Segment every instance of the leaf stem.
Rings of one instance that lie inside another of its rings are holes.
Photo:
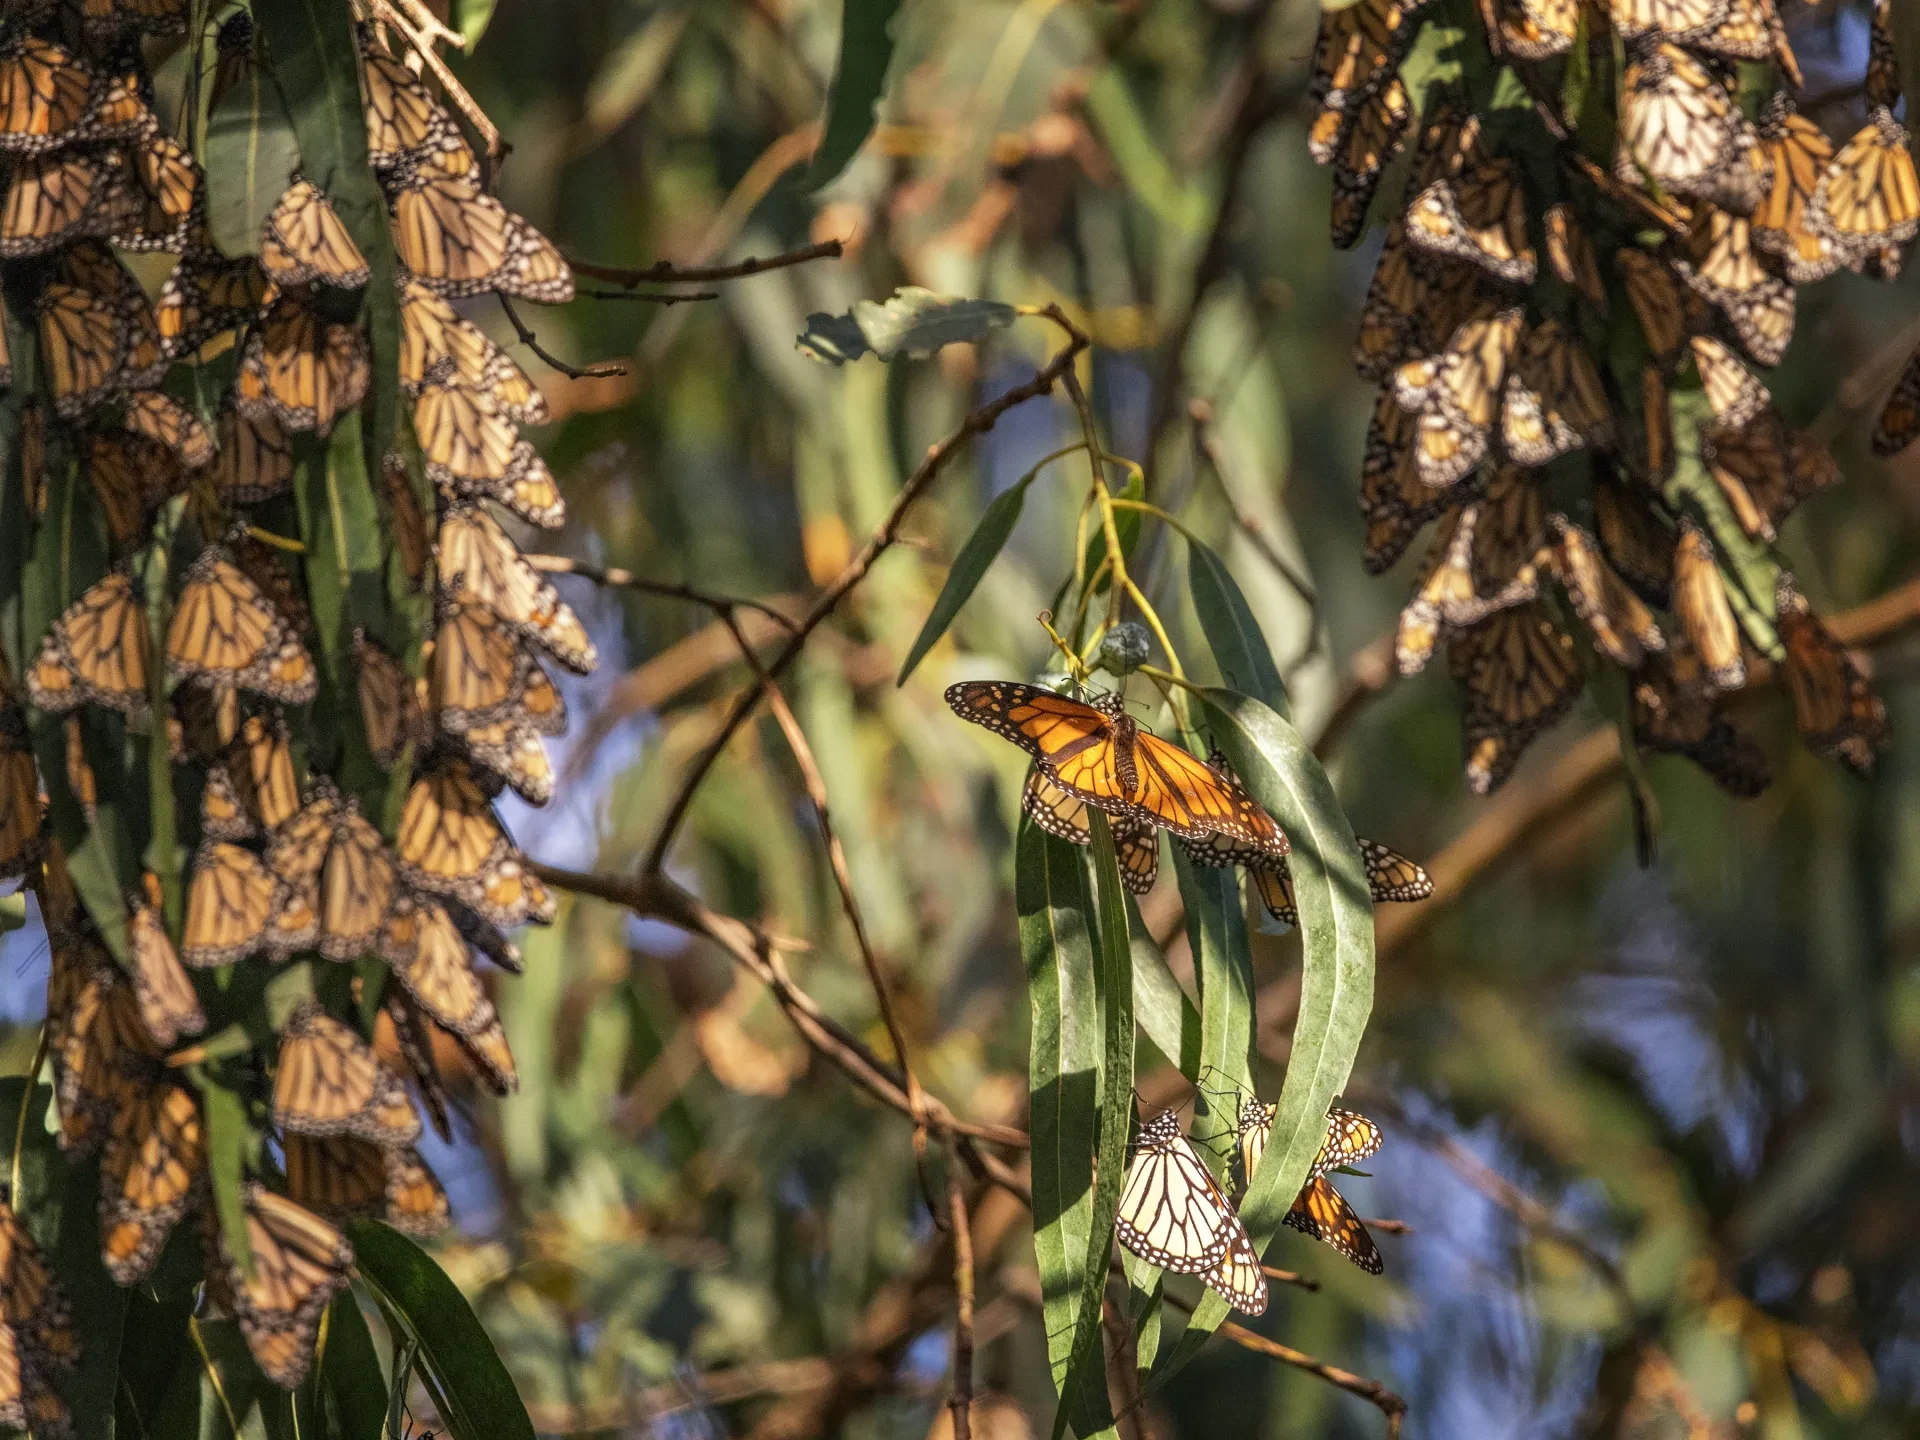
[[[21,1169],[27,1118],[36,1081],[49,1052],[50,1030],[49,1022],[43,1021],[26,1077],[26,1084],[16,1121],[9,1175],[8,1203],[18,1212],[20,1201]]]

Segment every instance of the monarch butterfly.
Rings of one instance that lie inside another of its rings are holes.
[[[1369,285],[1353,353],[1355,370],[1362,378],[1377,382],[1387,379],[1399,364],[1422,352],[1423,309],[1428,303],[1431,286],[1427,272],[1434,262],[1412,250],[1406,242],[1404,220],[1397,217],[1387,226],[1384,242]]]
[[[418,889],[452,897],[495,926],[508,930],[530,920],[545,924],[553,914],[552,896],[532,873],[494,815],[486,797],[465,761],[449,760],[414,781],[403,807],[397,841],[401,875]]]
[[[1687,42],[1689,48],[1732,59],[1765,60],[1775,53],[1777,23],[1772,0],[1727,0],[1723,15],[1701,34]],[[1797,77],[1797,64],[1792,63],[1792,53],[1782,38],[1779,42],[1784,52],[1783,68],[1790,68]],[[1801,82],[1794,77],[1791,82],[1797,89]]]
[[[83,23],[89,32],[103,39],[124,39],[128,31],[156,35],[176,33],[187,28],[190,0],[80,0],[79,6]]]
[[[148,895],[132,904],[126,925],[134,995],[143,1024],[155,1043],[164,1048],[172,1047],[182,1035],[197,1034],[206,1028],[206,1018],[160,917],[158,881],[149,871],[145,877]]]
[[[398,1053],[412,1078],[421,1103],[441,1140],[452,1141],[449,1111],[451,1097],[436,1061],[433,1034],[443,1034],[397,986],[389,986],[376,1029],[376,1043],[384,1053],[389,1049]],[[447,1051],[458,1051],[457,1045],[446,1036]]]
[[[15,162],[4,203],[0,203],[0,257],[19,258],[45,253],[81,237],[104,237],[131,226],[138,213],[139,201],[132,187],[131,168],[124,154],[111,149],[97,152],[62,151],[24,156]]]
[[[1466,774],[1470,788],[1483,796],[1502,784],[1533,737],[1556,720],[1579,694],[1583,680],[1571,637],[1554,622],[1539,600],[1523,606],[1500,611],[1455,637],[1449,645],[1449,665],[1456,682],[1468,693],[1462,727],[1467,754]]]
[[[337,1222],[376,1213],[398,1230],[425,1239],[445,1228],[449,1214],[445,1192],[411,1147],[383,1148],[350,1136],[319,1138],[291,1134],[284,1139],[284,1154],[289,1199],[324,1219]]]
[[[370,161],[379,169],[393,170],[446,144],[452,133],[451,123],[419,79],[401,63],[364,45],[362,52],[366,97],[365,110]]]
[[[1839,259],[1855,270],[1877,268],[1890,279],[1899,271],[1898,250],[1920,230],[1920,178],[1908,146],[1908,132],[1885,107],[1875,107],[1865,125],[1852,136],[1821,175],[1806,202],[1803,222],[1809,231],[1829,241]]]
[[[1328,1136],[1316,1158],[1308,1181],[1283,1220],[1285,1224],[1327,1244],[1367,1273],[1378,1275],[1384,1270],[1383,1259],[1365,1226],[1327,1179],[1329,1172],[1357,1163],[1377,1152],[1385,1138],[1376,1123],[1354,1112],[1337,1109],[1329,1113]],[[1276,1108],[1250,1097],[1243,1105],[1239,1123],[1242,1155],[1247,1175],[1252,1174],[1269,1141]]]
[[[597,651],[575,613],[563,602],[550,582],[534,571],[490,514],[473,502],[456,502],[448,507],[439,527],[437,544],[438,574],[443,585],[461,584],[469,595],[487,606],[507,624],[575,673],[588,674],[597,664]]]
[[[358,813],[357,802],[350,800],[344,810],[334,818],[333,830],[320,874],[321,927],[319,950],[330,959],[350,960],[374,948],[396,889],[394,864],[377,829]]]
[[[1360,500],[1366,523],[1363,562],[1368,573],[1379,574],[1393,564],[1425,523],[1461,501],[1460,488],[1442,490],[1427,486],[1419,472],[1414,453],[1414,420],[1397,404],[1391,385],[1380,392],[1366,438]]]
[[[87,113],[92,93],[92,76],[63,47],[43,39],[24,36],[0,55],[0,149],[31,154],[70,142]]]
[[[66,1294],[9,1202],[0,1203],[0,1303],[0,1426],[52,1437],[71,1436],[71,1417],[62,1398],[49,1381],[50,1372],[71,1370],[80,1360],[80,1345]]]
[[[1573,288],[1597,310],[1605,311],[1607,307],[1606,291],[1591,242],[1569,204],[1562,202],[1549,208],[1545,216],[1545,242],[1550,265],[1557,277]]]
[[[1828,448],[1806,432],[1788,425],[1771,405],[1755,419],[1734,430],[1716,425],[1702,427],[1701,439],[1702,456],[1747,534],[1771,542],[1776,538],[1776,526],[1806,498],[1842,479],[1837,464]]]
[[[1681,636],[1674,636],[1667,655],[1650,657],[1635,677],[1632,699],[1632,723],[1636,741],[1651,750],[1688,756],[1729,793],[1748,799],[1764,791],[1771,779],[1764,754],[1751,738],[1734,726],[1718,702],[1707,696],[1698,658]]]
[[[486,394],[509,419],[517,423],[545,424],[549,416],[543,396],[511,357],[468,321],[458,315],[446,301],[413,278],[403,278],[399,291],[402,323],[401,384],[411,398],[420,394],[442,361],[451,362],[453,379],[464,387]]]
[[[1424,867],[1391,847],[1363,837],[1356,840],[1369,882],[1370,899],[1378,903],[1415,902],[1433,894],[1433,882]],[[1282,859],[1247,867],[1256,892],[1267,911],[1279,922],[1297,928],[1299,924],[1289,861]]]
[[[1522,466],[1541,467],[1574,448],[1609,445],[1613,434],[1611,405],[1590,355],[1559,320],[1549,319],[1533,326],[1522,341],[1506,376],[1501,439],[1510,458]]]
[[[1890,0],[1875,0],[1870,23],[1868,56],[1865,76],[1865,92],[1868,105],[1894,109],[1902,95],[1897,52],[1890,17]],[[0,97],[4,97],[4,89],[0,89]]]
[[[301,807],[273,830],[266,854],[267,867],[278,877],[291,883],[303,884],[317,879],[325,863],[335,830],[335,823],[344,810],[345,803],[331,781],[322,776],[314,785]]]
[[[1511,565],[1489,564],[1489,551],[1515,548],[1492,538],[1481,544],[1482,527],[1493,533],[1501,521],[1490,500],[1471,502],[1448,516],[1438,528],[1422,575],[1400,617],[1396,633],[1395,658],[1401,675],[1414,675],[1424,668],[1436,644],[1449,632],[1478,623],[1490,613],[1532,600],[1539,591],[1537,567],[1529,557]],[[1536,516],[1526,537],[1537,544],[1544,540]],[[1537,493],[1537,488],[1502,479],[1501,486]]]
[[[291,294],[275,299],[262,325],[249,335],[234,388],[235,405],[242,414],[255,419],[267,415],[292,432],[314,431],[324,438],[338,418],[363,399],[371,376],[366,338],[359,326],[324,322],[303,295]]]
[[[1607,0],[1605,8],[1614,27],[1623,38],[1633,39],[1649,35],[1682,44],[1693,43],[1720,25],[1727,12],[1727,0]]]
[[[1245,1243],[1245,1231],[1215,1179],[1180,1130],[1174,1111],[1163,1111],[1141,1126],[1119,1205],[1116,1232],[1122,1246],[1154,1266],[1179,1274],[1204,1274],[1218,1265],[1236,1243]]]
[[[470,175],[454,175],[434,167],[410,164],[402,168],[396,193],[392,194],[392,227],[397,254],[405,268],[426,287],[450,298],[499,291],[542,303],[563,303],[574,298],[573,273],[553,245],[523,218],[508,211]]]
[[[392,769],[407,745],[423,745],[432,737],[418,699],[416,682],[391,654],[356,628],[353,637],[353,652],[361,717],[371,751],[383,769]]]
[[[1035,757],[1060,789],[1112,813],[1143,818],[1174,833],[1195,837],[1214,833],[1227,834],[1275,854],[1286,853],[1287,839],[1272,818],[1237,785],[1229,785],[1190,753],[1141,730],[1114,695],[1093,706],[1034,686],[989,682],[968,682],[949,687],[944,698],[957,715],[1008,739]]]
[[[27,874],[39,862],[42,851],[40,786],[33,754],[23,722],[15,709],[0,707],[0,879],[10,879]]]
[[[27,690],[35,706],[53,713],[64,713],[83,704],[98,704],[134,716],[145,715],[149,701],[150,652],[145,607],[130,575],[121,570],[99,580],[60,616],[43,641],[38,658],[26,677]]]
[[[137,1285],[150,1273],[177,1221],[183,1216],[207,1166],[206,1136],[198,1102],[190,1089],[157,1075],[141,1091],[128,1112],[117,1116],[101,1160],[100,1227],[102,1262],[118,1284]]]
[[[1763,413],[1771,403],[1767,389],[1726,346],[1711,337],[1695,335],[1690,342],[1693,358],[1717,425],[1723,429],[1737,429],[1750,423]]]
[[[395,905],[383,935],[382,953],[414,1006],[461,1045],[498,1093],[508,1093],[517,1086],[517,1074],[496,1010],[472,968],[465,940],[443,906],[431,900],[407,898]]]
[[[438,382],[424,385],[414,405],[414,420],[429,479],[451,496],[494,499],[528,522],[553,529],[564,523],[565,505],[547,467],[529,442],[520,439],[514,423],[486,393],[453,383]]]
[[[1746,670],[1739,629],[1724,582],[1719,571],[1712,542],[1689,517],[1681,517],[1679,536],[1674,548],[1672,607],[1693,650],[1700,656],[1711,691],[1735,690],[1746,684]]]
[[[1550,551],[1554,571],[1576,615],[1586,627],[1598,651],[1623,669],[1636,670],[1650,653],[1663,651],[1666,643],[1653,614],[1610,567],[1592,534],[1557,513],[1549,521],[1558,539]]]
[[[1457,177],[1438,178],[1418,193],[1406,212],[1407,239],[1416,247],[1474,264],[1500,280],[1522,285],[1531,284],[1537,271],[1537,257],[1528,238],[1526,195],[1512,159],[1488,159]]]
[[[1647,603],[1665,608],[1669,603],[1672,579],[1673,537],[1657,517],[1644,496],[1633,494],[1611,466],[1596,470],[1592,485],[1595,531],[1599,546],[1614,571]]]
[[[280,423],[267,411],[248,418],[230,405],[223,407],[218,423],[220,443],[212,481],[222,500],[229,505],[251,506],[290,492],[294,466],[292,443]]]
[[[251,1277],[236,1264],[209,1212],[205,1233],[209,1259],[205,1271],[209,1290],[221,1307],[236,1316],[256,1362],[267,1377],[285,1390],[297,1389],[311,1368],[319,1322],[334,1296],[347,1287],[353,1260],[352,1248],[341,1232],[291,1201],[249,1181],[243,1189],[247,1233],[253,1264]]]
[[[182,953],[187,964],[202,968],[230,964],[267,948],[267,928],[276,908],[280,887],[258,855],[226,840],[204,843],[195,857],[187,898]]]
[[[230,747],[227,765],[245,811],[259,831],[274,832],[300,810],[300,797],[287,728],[282,720],[250,715],[240,726]]]
[[[1359,0],[1358,4],[1322,14],[1308,96],[1319,109],[1310,135],[1310,152],[1318,163],[1330,161],[1335,132],[1354,106],[1386,82],[1413,41],[1417,27],[1412,21],[1427,0]]]
[[[1706,305],[1682,285],[1670,265],[1644,250],[1628,247],[1617,252],[1616,263],[1622,274],[1628,298],[1656,363],[1663,369],[1675,365],[1683,353],[1688,336],[1706,324]]]
[[[552,735],[564,730],[566,721],[564,702],[534,657],[519,643],[518,634],[485,605],[467,595],[462,586],[441,593],[429,677],[429,699],[440,728],[456,736],[511,718]]]
[[[186,470],[198,470],[214,459],[214,440],[199,419],[181,403],[160,391],[146,390],[127,395],[122,424],[126,430],[164,446]]]
[[[1871,438],[1872,449],[1876,455],[1887,456],[1903,451],[1920,433],[1920,351],[1909,360],[1876,419]]]
[[[357,1034],[309,1000],[297,1004],[282,1027],[271,1114],[275,1124],[288,1132],[317,1136],[352,1135],[379,1145],[411,1144],[420,1135],[420,1122],[400,1081],[384,1068]]]
[[[158,133],[144,136],[134,152],[134,170],[140,184],[136,213],[129,224],[113,232],[110,238],[123,249],[145,252],[162,250],[183,251],[191,247],[201,227],[201,173],[195,160],[176,140]]]
[[[88,436],[84,457],[85,473],[105,518],[111,554],[124,555],[148,536],[150,513],[183,487],[184,475],[165,446],[145,436],[122,431]]]
[[[1888,728],[1885,706],[1838,639],[1819,621],[1789,575],[1783,572],[1775,585],[1780,638],[1786,648],[1785,676],[1798,728],[1807,746],[1817,754],[1840,759],[1864,777],[1872,773],[1876,752],[1886,744]]]
[[[255,257],[229,260],[214,249],[210,235],[203,242],[190,245],[162,286],[156,310],[156,324],[168,358],[179,358],[192,354],[217,335],[249,323],[268,301],[268,280]]]
[[[67,973],[49,982],[50,1001],[71,986],[72,1001],[55,1013],[61,1018],[53,1043],[62,1148],[84,1153],[96,1148],[112,1129],[116,1117],[129,1113],[160,1052],[142,1022],[132,986],[115,967],[96,937],[74,937],[56,948],[56,959]]]
[[[382,487],[387,503],[386,513],[396,552],[411,584],[417,590],[424,584],[426,568],[432,552],[432,541],[428,531],[426,514],[412,487],[405,460],[397,454],[388,454],[382,463]]]
[[[177,679],[199,678],[210,684],[248,690],[288,704],[305,704],[317,693],[317,673],[310,655],[288,624],[254,582],[236,566],[220,546],[206,549],[189,569],[169,625],[167,647],[169,673]]]
[[[1615,175],[1624,183],[1641,184],[1643,174],[1669,191],[1714,203],[1739,214],[1750,214],[1767,190],[1767,179],[1753,153],[1759,140],[1725,86],[1708,66],[1672,43],[1662,41],[1638,50],[1626,66],[1620,103]]]
[[[1753,248],[1749,221],[1713,207],[1703,207],[1704,213],[1695,213],[1689,240],[1673,260],[1673,269],[1690,288],[1725,314],[1739,343],[1759,364],[1777,365],[1792,337],[1795,315],[1794,291],[1764,264]]]
[[[259,261],[270,280],[285,288],[317,282],[343,290],[359,289],[368,282],[371,270],[325,194],[308,179],[296,179],[267,215],[260,240]]]
[[[1030,768],[1023,790],[1022,808],[1043,831],[1078,845],[1088,845],[1092,842],[1087,802],[1058,786],[1038,763]],[[1159,847],[1155,826],[1144,817],[1123,814],[1112,819],[1111,829],[1122,882],[1137,895],[1151,890],[1158,873]]]
[[[1412,115],[1412,104],[1405,83],[1396,74],[1359,102],[1358,108],[1347,116],[1333,154],[1334,177],[1330,227],[1332,244],[1337,248],[1350,248],[1362,233],[1374,195],[1385,170],[1403,146]]]
[[[1504,0],[1499,9],[1499,25],[1502,49],[1520,60],[1541,61],[1564,53],[1571,48],[1578,32],[1580,0]]]
[[[1782,90],[1770,101],[1757,122],[1762,151],[1769,160],[1771,178],[1767,194],[1752,215],[1752,242],[1780,259],[1788,280],[1800,285],[1819,280],[1838,267],[1842,258],[1832,239],[1807,227],[1806,208],[1834,156],[1834,146],[1818,126],[1795,112],[1787,92]]]
[[[1394,374],[1394,396],[1401,407],[1417,415],[1414,454],[1419,477],[1427,484],[1437,488],[1453,485],[1477,467],[1486,454],[1490,429],[1497,418],[1503,382],[1523,325],[1523,309],[1513,307],[1471,318],[1456,329],[1442,354],[1402,364]]]
[[[37,321],[57,412],[64,418],[73,418],[115,390],[159,378],[143,370],[130,377],[124,369],[130,342],[127,311],[114,298],[57,280],[43,288]]]

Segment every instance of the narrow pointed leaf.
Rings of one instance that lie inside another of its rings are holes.
[[[1001,551],[1016,526],[1023,508],[1030,477],[1009,488],[990,504],[953,561],[948,577],[900,671],[896,683],[902,686],[928,652],[939,641]]]

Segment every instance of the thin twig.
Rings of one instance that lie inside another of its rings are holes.
[[[1257,1334],[1230,1320],[1219,1325],[1219,1333],[1245,1348],[1304,1371],[1375,1406],[1385,1416],[1389,1440],[1399,1435],[1408,1404],[1403,1398],[1380,1382],[1329,1364],[1313,1356]]]
[[[795,634],[765,667],[767,676],[777,679],[799,654],[812,632],[832,614],[842,599],[864,579],[878,558],[895,543],[906,514],[964,445],[992,428],[1004,413],[1025,401],[1047,394],[1070,370],[1089,341],[1056,305],[1040,312],[1068,333],[1069,342],[1029,381],[970,411],[954,431],[930,448],[898,494],[888,514],[868,542],[814,602]],[[650,873],[659,871],[696,792],[715,760],[758,703],[763,688],[757,683],[738,696],[716,735],[694,760],[672,802],[643,868]]]
[[[1384,1234],[1403,1236],[1409,1236],[1415,1233],[1413,1227],[1407,1222],[1396,1219],[1368,1217],[1361,1222],[1371,1230]]]
[[[903,1077],[909,1108],[917,1130],[924,1132],[926,1125],[925,1096],[910,1064],[906,1040],[891,999],[882,968],[861,913],[843,845],[832,822],[829,799],[823,777],[804,732],[776,681],[768,674],[729,611],[720,614],[757,681],[794,757],[820,826],[836,886],[894,1052],[894,1059]]]
[[[972,1375],[974,1342],[974,1261],[969,1210],[959,1177],[959,1157],[956,1152],[948,1165],[948,1198],[954,1254],[954,1281],[956,1297],[956,1313],[953,1343],[953,1382],[949,1405],[952,1417],[953,1440],[971,1440]]]
[[[376,18],[398,30],[439,81],[445,92],[480,137],[490,162],[497,165],[507,152],[498,130],[437,53],[431,37],[395,8],[396,3],[415,9],[418,0],[371,0]],[[453,35],[443,27],[436,26],[438,33]]]
[[[629,288],[644,284],[707,283],[752,276],[821,259],[840,258],[844,252],[843,241],[833,239],[804,246],[792,251],[764,258],[750,257],[742,261],[719,266],[682,266],[663,260],[642,268],[617,267],[568,257],[568,262],[576,273],[619,284]]]
[[[751,599],[717,594],[684,584],[644,579],[623,568],[594,566],[568,557],[543,554],[528,554],[523,557],[532,568],[546,573],[575,575],[596,584],[614,588],[625,588],[660,597],[678,599],[701,605],[723,615],[737,609],[747,609],[764,615],[789,634],[796,632],[794,622],[766,603]]]
[[[1400,677],[1394,662],[1395,632],[1389,631],[1373,640],[1356,652],[1350,663],[1348,676],[1327,719],[1314,743],[1314,755],[1324,760],[1362,709],[1374,698]]]
[[[1262,1273],[1268,1278],[1277,1282],[1290,1285],[1312,1293],[1317,1293],[1322,1288],[1319,1282],[1295,1272],[1267,1265],[1263,1263],[1261,1267]]]
[[[575,298],[617,301],[646,302],[667,306],[690,302],[715,300],[720,298],[718,291],[704,291],[687,293],[625,290],[578,289]]]
[[[627,374],[626,367],[611,363],[581,368],[575,367],[553,355],[541,346],[534,332],[519,317],[509,296],[504,292],[496,292],[497,298],[521,342],[529,347],[537,357],[553,369],[574,380],[611,377]]]
[[[660,872],[623,876],[567,871],[530,861],[530,870],[551,886],[624,906],[641,918],[659,919],[685,932],[712,940],[764,984],[803,1039],[874,1098],[913,1119],[904,1080],[794,982],[771,936],[745,921],[716,912]],[[971,1169],[1030,1204],[1030,1191],[1009,1166],[978,1149],[975,1140],[1013,1148],[1028,1147],[1028,1136],[1017,1128],[962,1121],[935,1096],[922,1093],[926,1123],[936,1132],[960,1137],[961,1154]]]
[[[1299,572],[1266,535],[1258,521],[1241,509],[1228,483],[1225,457],[1213,424],[1215,414],[1212,406],[1204,399],[1196,398],[1189,402],[1188,410],[1194,425],[1194,438],[1207,462],[1207,467],[1236,527],[1255,547],[1271,567],[1310,605],[1317,604],[1317,594],[1310,580]]]

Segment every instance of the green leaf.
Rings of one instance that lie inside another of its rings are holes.
[[[142,755],[148,781],[149,836],[142,862],[160,883],[164,921],[171,934],[178,936],[183,917],[181,878],[183,855],[177,841],[172,758],[167,743],[155,743],[151,734],[133,742]],[[167,666],[164,660],[171,613],[168,583],[170,543],[185,501],[167,505],[155,525],[153,542],[144,555],[141,576],[151,654],[150,702],[154,716],[167,713]]]
[[[945,295],[917,287],[900,287],[887,302],[859,301],[849,312],[837,316],[819,312],[808,315],[805,328],[796,339],[796,346],[814,359],[837,365],[871,354],[886,362],[901,354],[920,359],[949,344],[977,342],[994,330],[1009,326],[1018,315],[1013,306],[1000,302]]]
[[[337,1440],[380,1440],[387,1421],[386,1401],[387,1387],[368,1327],[352,1291],[334,1296],[327,1319],[326,1346],[321,1360],[320,1377],[332,1423],[329,1428]]]
[[[1140,1026],[1165,1058],[1187,1075],[1198,1074],[1202,1028],[1200,1014],[1172,972],[1165,955],[1144,924],[1137,902],[1130,895],[1127,900],[1129,934],[1132,952],[1135,1007]]]
[[[418,1245],[381,1223],[362,1220],[349,1227],[359,1272],[383,1304],[419,1342],[421,1361],[449,1405],[442,1417],[455,1440],[534,1440],[534,1429],[516,1389],[491,1340],[458,1288]]]
[[[0,935],[25,927],[27,918],[26,892],[21,890],[0,898]]]
[[[465,42],[466,53],[471,55],[488,27],[495,8],[495,0],[450,0],[450,20],[453,28],[460,33]]]
[[[1217,1105],[1231,1106],[1225,1117],[1230,1126],[1237,1110],[1236,1100],[1217,1101],[1210,1092],[1230,1091],[1238,1095],[1252,1095],[1251,1054],[1254,1031],[1254,988],[1244,905],[1238,868],[1196,866],[1179,846],[1174,846],[1174,861],[1186,913],[1186,928],[1199,990],[1202,1027],[1200,1067],[1191,1077],[1209,1087],[1198,1092],[1196,1119],[1204,1111],[1218,1127]],[[1225,1173],[1225,1155],[1204,1150],[1217,1173]]]
[[[586,95],[584,124],[590,133],[601,138],[616,132],[648,100],[664,73],[692,17],[692,10],[682,7],[663,8],[650,15],[638,30],[623,40],[594,76]]]
[[[1366,875],[1359,851],[1328,776],[1304,739],[1282,717],[1259,702],[1221,688],[1201,692],[1206,720],[1243,784],[1283,827],[1293,844],[1290,862],[1303,940],[1302,988],[1287,1073],[1277,1105],[1271,1141],[1241,1203],[1240,1212],[1256,1250],[1263,1254],[1304,1182],[1325,1138],[1327,1109],[1346,1084],[1371,1009],[1374,971],[1373,916]],[[1194,1312],[1181,1339],[1156,1376],[1156,1387],[1186,1364],[1229,1313],[1226,1302],[1210,1291]]]
[[[821,141],[801,183],[807,191],[819,190],[840,175],[864,143],[873,129],[894,47],[891,23],[901,0],[844,0],[840,51],[829,91]]]
[[[23,1102],[28,1106],[21,1158],[19,1191],[12,1204],[35,1244],[59,1277],[83,1349],[76,1370],[53,1378],[73,1414],[79,1440],[111,1440],[115,1390],[128,1292],[113,1282],[101,1262],[96,1198],[98,1181],[94,1165],[69,1163],[41,1122],[52,1099],[50,1087],[36,1085],[29,1091],[25,1076],[0,1079],[0,1134],[7,1149],[0,1163],[0,1180],[10,1180],[11,1149]]]
[[[263,66],[246,64],[209,116],[205,160],[208,220],[216,244],[223,254],[234,257],[257,254],[266,217],[289,186],[291,176],[300,166],[300,147],[276,78]]]
[[[1777,662],[1784,657],[1784,648],[1777,633],[1775,587],[1781,568],[1769,546],[1747,535],[1726,495],[1704,465],[1700,449],[1700,430],[1712,414],[1703,391],[1692,389],[1675,391],[1671,400],[1675,459],[1674,471],[1663,492],[1671,506],[1700,518],[1711,538],[1732,609],[1744,633],[1757,650]]]
[[[286,1395],[258,1370],[237,1321],[189,1318],[188,1362],[177,1370],[174,1382],[149,1422],[146,1434],[157,1437],[196,1437],[200,1440],[294,1440]]]
[[[1134,1117],[1135,1018],[1132,997],[1133,962],[1128,933],[1125,894],[1106,814],[1089,807],[1092,867],[1098,919],[1095,950],[1097,984],[1103,1021],[1102,1095],[1097,1117],[1097,1154],[1087,1247],[1066,1380],[1052,1428],[1053,1440],[1058,1440],[1071,1416],[1077,1433],[1084,1437],[1112,1428],[1101,1334],[1102,1303],[1111,1265],[1114,1228],[1125,1177],[1127,1147]]]
[[[1202,185],[1183,180],[1155,140],[1152,125],[1143,114],[1121,66],[1111,63],[1098,71],[1087,88],[1085,102],[1087,114],[1112,157],[1127,190],[1173,232],[1192,237],[1202,232],[1213,209],[1213,201]]]
[[[253,1260],[243,1195],[245,1161],[250,1141],[245,1101],[237,1092],[202,1075],[201,1085],[206,1124],[208,1163],[216,1218],[229,1257],[242,1274],[253,1275]]]
[[[1043,832],[1023,815],[1016,844],[1015,893],[1022,957],[1027,972],[1030,1009],[1029,1089],[1034,1241],[1055,1388],[1064,1392],[1091,1226],[1096,1100],[1100,1060],[1092,929],[1093,902],[1082,857],[1072,844]]]
[[[1188,583],[1196,614],[1227,687],[1256,698],[1277,712],[1285,709],[1286,690],[1258,621],[1227,566],[1211,548],[1193,541],[1189,546]]]
[[[901,686],[946,631],[999,554],[1020,519],[1031,474],[993,500],[954,559],[947,578],[900,671],[896,683]]]

